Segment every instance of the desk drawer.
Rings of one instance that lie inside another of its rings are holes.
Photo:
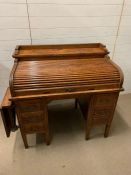
[[[34,99],[32,100],[27,100],[19,101],[17,105],[19,106],[19,110],[24,113],[25,112],[27,112],[40,111],[42,107],[41,104],[42,104],[42,100],[38,99]]]
[[[48,126],[48,121],[47,106],[44,100],[40,99],[31,99],[29,100],[23,100],[19,101],[16,103],[17,111],[18,121],[21,127],[22,132],[27,133],[37,133],[41,132],[43,133]]]
[[[27,134],[30,133],[35,133],[44,132],[45,131],[45,127],[43,122],[39,122],[37,123],[33,123],[29,124],[31,123],[27,124],[23,124],[23,128],[24,130]]]
[[[106,93],[108,94],[99,94],[95,96],[94,105],[96,107],[109,107],[114,106],[115,101],[116,102],[118,95],[117,93],[110,93],[112,94],[108,93],[110,94]]]
[[[36,111],[34,112],[30,112],[22,113],[21,116],[22,123],[30,123],[43,122],[44,120],[44,118],[43,111]]]
[[[110,118],[112,115],[112,109],[98,109],[100,110],[95,110],[93,113],[93,122],[94,124],[98,124],[107,123],[107,122]]]

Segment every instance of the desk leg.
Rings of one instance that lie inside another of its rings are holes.
[[[49,132],[45,134],[45,139],[46,145],[50,145],[50,137]]]
[[[93,124],[93,121],[91,108],[90,106],[85,122],[86,126],[85,127],[86,132],[85,133],[85,139],[88,140],[89,140],[90,136],[90,132],[92,128]]]
[[[15,108],[10,108],[9,111],[11,123],[12,128],[12,132],[16,132],[14,131],[18,130],[18,126],[16,124],[16,115]]]
[[[88,105],[87,109],[88,107],[87,112],[85,119],[85,125],[86,123],[85,130],[86,130],[85,133],[85,138],[87,141],[90,137],[90,132],[92,128],[93,124],[93,116],[94,106],[94,102],[95,96],[94,95],[90,96],[90,102],[88,99]]]
[[[108,137],[111,124],[109,125],[108,123],[105,127],[105,130],[104,137]]]
[[[86,123],[85,130],[85,139],[88,140],[90,139],[90,133],[92,126],[92,125],[87,124],[89,125],[87,125]]]
[[[50,137],[49,124],[49,120],[48,111],[48,107],[46,106],[49,106],[45,103],[47,102],[43,103],[44,107],[43,105],[44,109],[44,113],[45,117],[44,115],[45,121],[45,139],[46,145],[50,145]]]
[[[78,102],[76,97],[75,99],[75,109],[79,108],[78,107]]]
[[[27,138],[26,134],[21,131],[22,138],[24,143],[25,148],[27,149],[28,147]]]

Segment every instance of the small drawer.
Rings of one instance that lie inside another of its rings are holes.
[[[29,123],[43,122],[44,120],[44,116],[43,111],[37,111],[33,112],[29,112],[21,113],[20,119],[22,120],[22,123],[26,123],[24,124]]]
[[[98,110],[94,111],[93,116],[93,124],[105,124],[109,121],[111,116],[112,116],[112,110],[108,109],[104,109],[102,110]]]
[[[38,123],[26,124],[23,124],[23,128],[26,133],[35,133],[44,132],[45,131],[45,127],[43,122]]]
[[[40,111],[42,107],[41,104],[42,104],[42,100],[38,99],[36,100],[26,100],[20,101],[16,104],[18,105],[21,112],[27,112]]]
[[[102,94],[96,95],[95,99],[93,100],[95,100],[94,105],[96,107],[105,107],[103,106],[109,107],[114,106],[115,103],[117,99],[118,95],[113,93],[111,94]]]
[[[102,109],[104,110],[98,109],[100,110],[95,110],[93,113],[93,118],[98,118],[96,119],[103,118],[108,118],[106,119],[110,118],[110,117],[112,113],[112,109]]]

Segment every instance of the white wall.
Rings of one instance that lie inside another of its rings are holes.
[[[13,62],[13,58],[11,58],[12,52],[14,49],[15,45],[22,44],[47,44],[70,43],[77,43],[100,42],[106,44],[108,48],[111,52],[111,56],[122,68],[124,72],[125,76],[125,88],[127,93],[131,92],[130,75],[131,71],[130,67],[131,63],[130,59],[131,39],[131,0],[74,0],[0,0],[0,100],[2,97],[5,89],[8,85],[9,72],[10,72]]]
[[[29,44],[31,43],[29,30],[29,26],[28,17],[26,0],[0,0],[0,99],[1,99],[8,85],[9,75],[11,69],[13,64],[13,59],[11,56],[14,49],[15,45],[20,44]]]
[[[124,72],[125,79],[124,86],[127,93],[130,92],[131,94],[131,0],[125,0],[125,3],[123,7],[123,11],[121,19],[121,21],[117,38],[115,47],[114,60],[115,62],[119,64]]]

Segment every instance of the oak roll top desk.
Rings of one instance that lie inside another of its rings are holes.
[[[1,106],[1,112],[7,136],[9,137],[11,131],[17,129],[15,122],[15,115],[17,115],[19,125],[25,148],[29,148],[27,143],[26,134],[37,133],[44,133],[46,144],[50,144],[50,137],[48,117],[48,103],[53,100],[75,98],[76,102],[79,106],[85,119],[85,131],[86,139],[88,139],[92,126],[99,124],[105,124],[105,132],[104,136],[107,137],[109,132],[119,93],[122,89],[123,79],[123,74],[120,68],[109,58],[108,53],[109,53],[105,46],[99,43],[95,43],[91,44],[81,44],[59,45],[29,45],[17,46],[13,55],[15,59],[13,68],[10,75],[9,87]]]

